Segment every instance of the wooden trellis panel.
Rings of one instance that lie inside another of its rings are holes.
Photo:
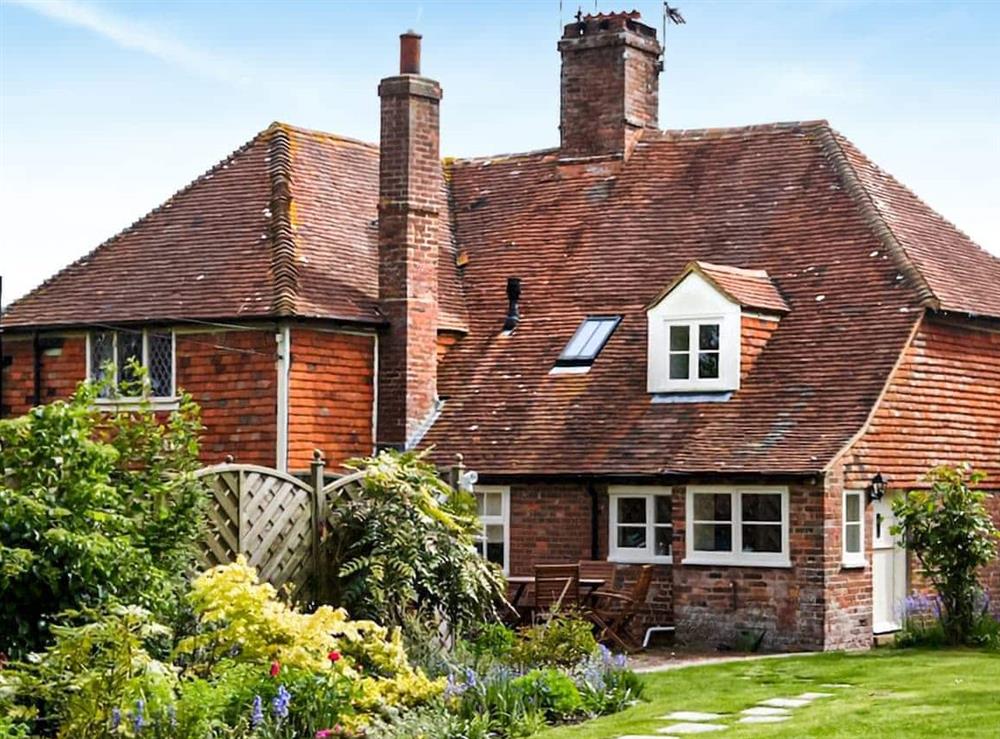
[[[257,569],[261,580],[269,582],[277,588],[287,588],[296,600],[321,600],[326,577],[324,557],[320,556],[323,529],[330,526],[331,504],[344,495],[351,497],[360,491],[363,472],[353,473],[325,485],[323,456],[317,451],[308,483],[278,470],[252,465],[230,463],[204,468],[197,473],[211,492],[206,533],[201,542],[200,561],[206,568],[235,561],[240,553]]]
[[[208,514],[208,529],[202,541],[201,560],[206,567],[233,562],[240,553],[258,570],[261,579],[279,588],[288,587],[293,598],[306,599],[312,589],[312,577],[314,570],[316,527],[316,511],[325,511],[314,487],[278,470],[250,465],[225,464],[203,469],[197,473],[206,483],[212,493]],[[322,480],[322,465],[318,479]]]

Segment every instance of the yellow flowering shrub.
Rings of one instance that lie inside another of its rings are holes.
[[[256,571],[241,557],[233,564],[218,566],[202,574],[194,581],[189,598],[200,625],[198,633],[180,641],[176,652],[193,658],[194,663],[209,666],[225,660],[263,664],[275,662],[282,666],[316,672],[335,668],[356,681],[359,689],[358,710],[370,711],[381,705],[414,705],[439,695],[444,689],[444,680],[431,680],[410,665],[398,631],[391,632],[372,621],[351,620],[344,609],[321,606],[311,613],[303,613],[278,599],[274,586],[259,582]]]

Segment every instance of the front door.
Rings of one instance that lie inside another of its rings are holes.
[[[901,617],[903,602],[906,596],[907,575],[905,550],[891,533],[891,528],[895,523],[895,518],[892,512],[891,501],[887,495],[881,500],[872,502],[872,567],[873,631],[877,634],[895,631],[901,627]]]

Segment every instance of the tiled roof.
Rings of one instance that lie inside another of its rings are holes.
[[[377,242],[378,148],[374,145],[275,123],[146,216],[60,272],[4,311],[3,325],[8,328],[163,320],[250,319],[288,316],[325,318],[372,323],[382,322],[378,309],[378,249]],[[441,250],[441,323],[448,328],[465,328],[465,311],[449,228],[444,230],[449,241]]]
[[[693,261],[685,268],[678,279],[653,302],[657,302],[664,297],[690,273],[695,272],[701,274],[732,300],[743,307],[771,313],[786,313],[790,308],[765,270],[752,270],[700,261]]]
[[[496,474],[643,474],[710,471],[810,472],[821,470],[863,424],[923,309],[922,285],[905,273],[849,192],[825,122],[717,130],[645,134],[626,164],[612,159],[561,165],[556,151],[455,163],[450,170],[457,237],[469,257],[463,279],[470,312],[470,333],[446,354],[438,385],[447,402],[425,442],[437,445],[441,461],[461,450],[469,467]],[[788,310],[741,387],[728,402],[653,403],[646,389],[646,306],[693,261],[767,272]],[[549,375],[557,356],[584,315],[622,314],[623,321],[587,374]],[[500,335],[506,304],[504,285],[509,275],[522,278],[521,322],[512,336]]]

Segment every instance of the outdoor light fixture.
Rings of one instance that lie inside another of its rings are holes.
[[[877,472],[872,479],[867,489],[869,501],[878,501],[882,499],[886,493],[887,485],[883,477],[880,472]]]

